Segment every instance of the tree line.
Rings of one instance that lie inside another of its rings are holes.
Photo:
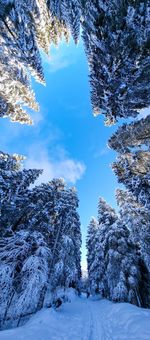
[[[33,169],[31,170],[21,169],[22,157],[17,155],[11,155],[0,152],[0,194],[1,198],[0,233],[0,307],[0,314],[1,328],[15,320],[15,325],[18,325],[23,317],[36,311],[52,302],[53,297],[58,287],[65,288],[72,287],[78,290],[81,275],[80,260],[81,235],[80,226],[80,219],[77,211],[78,205],[78,198],[75,188],[67,188],[63,180],[59,179],[55,179],[46,184],[42,184],[38,186],[31,187],[41,173],[41,170]]]

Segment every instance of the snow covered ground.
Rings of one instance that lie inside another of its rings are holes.
[[[71,303],[66,303],[56,311],[51,309],[44,309],[37,313],[22,327],[14,329],[2,331],[0,333],[0,340],[150,340],[150,310],[142,309],[126,303],[115,304],[108,301],[82,297],[81,298],[75,297]]]

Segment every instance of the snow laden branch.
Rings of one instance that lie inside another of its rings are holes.
[[[71,33],[75,42],[78,42],[80,31],[80,8],[78,0],[66,1],[68,0],[56,1],[36,0],[32,2],[21,0],[6,1],[2,0],[0,3],[0,41],[1,45],[0,50],[0,72],[1,76],[0,85],[0,117],[9,117],[12,122],[18,122],[22,124],[31,124],[33,123],[31,118],[24,108],[26,106],[34,110],[39,110],[34,93],[31,88],[30,79],[31,75],[39,82],[45,84],[44,74],[42,65],[41,54],[42,49],[44,53],[49,54],[50,44],[57,45],[64,36],[67,42]]]

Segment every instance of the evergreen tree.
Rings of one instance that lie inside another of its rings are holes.
[[[117,202],[120,208],[119,212],[121,220],[122,220],[129,230],[130,232],[130,237],[133,243],[138,245],[140,250],[141,259],[144,261],[150,274],[150,250],[149,252],[150,246],[150,218],[149,209],[146,209],[143,205],[138,202],[134,196],[127,191],[125,191],[118,189],[116,193]]]
[[[1,208],[2,219],[1,217],[2,236],[26,229],[31,231],[31,233],[35,231],[42,233],[43,238],[52,252],[52,256],[50,264],[50,281],[55,288],[59,284],[63,286],[72,284],[77,287],[81,276],[80,259],[81,236],[79,215],[76,210],[78,206],[78,199],[74,190],[72,189],[66,189],[64,182],[61,179],[52,181],[47,184],[43,184],[30,190],[28,188],[29,184],[34,182],[40,172],[39,170],[22,170],[9,174],[8,181],[8,188],[6,188],[5,183],[3,183],[4,189],[3,191],[4,197]],[[57,275],[56,267],[59,267],[59,262],[63,262],[63,258],[64,256],[63,271],[70,270],[70,274],[64,274],[64,273]],[[6,178],[7,172],[4,172],[2,176]],[[63,283],[62,285],[59,279],[59,275],[62,279]],[[70,239],[70,249],[68,243]],[[67,265],[67,260],[70,263]]]
[[[105,236],[105,264],[106,268],[105,273],[105,297],[106,297],[114,301],[124,301],[141,306],[141,302],[139,288],[140,274],[140,270],[138,262],[138,258],[136,249],[133,243],[129,239],[130,234],[128,229],[121,220],[116,221],[107,232]]]
[[[106,201],[102,198],[99,199],[98,208],[98,219],[99,225],[98,236],[97,234],[98,241],[96,249],[96,253],[98,269],[99,281],[99,291],[101,295],[106,297],[106,280],[105,276],[106,264],[105,260],[106,254],[106,249],[105,238],[107,233],[111,227],[115,222],[117,220],[117,216],[115,211],[108,203],[107,205]]]
[[[96,279],[97,269],[98,268],[97,265],[95,269],[95,266],[92,264],[97,261],[95,261],[96,254],[95,249],[96,251],[97,238],[98,224],[97,220],[93,217],[91,220],[87,230],[86,249],[87,247],[87,261],[88,277],[88,281],[89,287],[91,292],[95,292],[97,288],[99,280],[99,276],[98,279],[98,283]]]
[[[0,152],[0,188],[1,186],[0,195],[0,209],[1,217],[0,221],[1,235],[4,235],[8,233],[12,233],[16,229],[18,224],[21,222],[22,216],[24,216],[27,209],[28,195],[29,186],[37,179],[41,172],[41,170],[32,169],[28,170],[25,169],[21,170],[19,169],[21,165],[19,164],[19,160],[24,158],[17,155],[11,156],[7,154]]]
[[[23,0],[20,1],[16,0],[13,3],[12,8],[8,11],[6,16],[5,21],[1,20],[1,37],[4,47],[7,48],[7,52],[10,56],[14,56],[15,60],[20,61],[25,66],[30,69],[31,73],[36,77],[36,79],[42,82],[44,81],[44,77],[41,63],[41,59],[36,39],[36,30],[34,20],[33,21],[34,16],[34,12],[36,1],[33,2],[34,5],[29,1],[24,2]]]
[[[12,122],[18,122],[22,124],[32,125],[32,123],[33,123],[31,118],[27,112],[20,107],[22,106],[13,103],[13,104],[4,97],[1,96],[0,99],[0,117],[4,118],[5,117],[9,117]]]
[[[16,326],[23,322],[25,317],[43,307],[44,304],[47,304],[48,292],[55,292],[58,287],[65,288],[70,287],[79,288],[81,275],[80,260],[81,234],[79,216],[77,212],[78,200],[76,192],[74,188],[68,189],[62,179],[55,179],[48,183],[30,188],[30,184],[34,182],[41,172],[41,170],[29,170],[21,169],[22,156],[15,155],[11,156],[1,152],[0,156],[1,208],[1,216],[0,221],[1,225],[0,254],[0,277],[1,303],[0,318],[1,326],[4,327],[14,320]]]
[[[24,1],[22,0],[7,1],[0,0],[0,41],[1,45],[0,52],[0,72],[2,75],[0,86],[0,117],[9,117],[12,122],[19,122],[23,124],[32,124],[32,120],[26,111],[21,106],[25,105],[37,111],[38,106],[35,100],[33,91],[31,91],[29,74],[35,77],[36,80],[45,83],[41,60],[40,48],[48,54],[50,43],[58,44],[59,41],[64,35],[68,41],[68,28],[73,26],[72,31],[74,35],[74,39],[77,39],[77,32],[79,29],[78,25],[80,24],[80,20],[78,7],[71,2],[66,0],[68,8],[67,7],[68,15],[66,21],[49,11],[48,1],[44,0]],[[68,23],[70,19],[70,26]]]
[[[106,296],[105,293],[105,257],[106,253],[105,246],[105,236],[112,224],[116,221],[117,217],[114,209],[109,206],[103,198],[100,198],[98,205],[98,223],[94,220],[91,221],[88,232],[88,239],[87,244],[88,254],[87,256],[89,281],[90,289],[92,293],[96,293],[100,292],[102,296]]]
[[[48,265],[50,258],[50,251],[47,246],[40,233],[34,232],[31,234],[27,231],[20,231],[10,237],[1,239],[1,246],[0,257],[1,261],[0,270],[0,276],[1,300],[0,317],[2,325],[9,319],[20,321],[21,318],[29,313],[35,312],[38,308],[43,287],[48,283],[48,274],[49,270]]]
[[[148,150],[150,143],[150,116],[145,117],[147,118],[142,118],[141,120],[133,121],[132,123],[128,124],[124,124],[120,127],[118,129],[111,137],[108,142],[109,147],[120,153],[124,153],[132,151],[132,152],[137,151],[143,145],[145,150]]]
[[[77,44],[79,38],[80,32],[80,4],[79,0],[74,0],[68,1],[70,0],[65,0],[64,3],[64,11],[66,7],[66,11],[67,15],[66,18],[64,17],[66,24],[70,30],[70,31],[75,43]],[[62,2],[62,9],[63,7],[63,0]]]
[[[126,187],[137,199],[141,203],[146,207],[149,208],[150,200],[150,154],[149,150],[150,138],[150,118],[149,116],[140,120],[129,124],[125,124],[118,129],[114,135],[110,138],[109,142],[109,146],[118,152],[119,152],[119,156],[117,162],[113,163],[112,167],[114,171],[117,176],[119,182],[123,183]]]
[[[73,38],[76,44],[78,41],[78,40],[80,32],[80,15],[81,17],[80,10],[80,1],[78,0],[65,0],[57,1],[59,0],[55,0],[51,1],[47,1],[48,5],[50,11],[59,21],[64,23],[64,24],[71,33]]]
[[[138,114],[139,110],[150,105],[149,98],[150,89],[149,84],[150,77],[149,68],[149,17],[150,1],[119,1],[89,0],[85,2],[82,17],[83,37],[85,48],[90,70],[91,100],[94,114],[97,115],[101,113],[105,116],[107,125],[113,124],[118,117],[134,117]]]
[[[118,157],[117,162],[112,163],[112,168],[114,171],[117,177],[119,182],[124,184],[129,191],[136,197],[139,202],[143,204],[146,208],[149,208],[150,204],[150,152],[148,151],[141,150],[134,153],[127,153],[123,154]]]
[[[126,191],[119,189],[117,189],[116,194],[117,203],[119,207],[119,214],[120,218],[124,223],[130,231],[131,234],[133,238],[133,242],[136,243],[140,241],[140,234],[139,223],[139,219],[142,214],[141,210],[142,206],[139,204],[134,196],[126,190]]]
[[[109,225],[113,224],[116,220],[117,217],[116,216],[115,210],[108,204],[107,203],[104,199],[100,197],[98,204],[98,222],[100,226],[103,225]]]
[[[73,188],[68,189],[68,194],[67,194],[69,210],[66,216],[65,228],[65,232],[64,232],[67,238],[69,237],[72,241],[73,242],[72,247],[72,252],[71,250],[69,251],[70,255],[70,273],[71,271],[72,266],[75,268],[74,271],[74,276],[69,282],[69,286],[79,288],[81,275],[81,252],[80,250],[82,241],[81,240],[80,218],[77,209],[79,205],[79,201],[76,190],[73,186]],[[72,260],[72,264],[71,263]]]
[[[129,302],[136,305],[146,307],[150,306],[150,293],[149,280],[150,276],[146,266],[147,264],[140,248],[140,241],[130,236],[135,233],[133,222],[137,223],[138,220],[139,206],[134,197],[119,190],[117,192],[117,197],[120,207],[120,218],[117,218],[114,210],[101,198],[99,202],[99,225],[93,220],[92,220],[88,229],[87,246],[87,256],[88,266],[89,284],[91,293],[99,292],[101,296],[117,302]],[[135,216],[136,216],[136,220],[134,221]]]
[[[150,215],[149,211],[150,205],[150,154],[149,150],[150,136],[150,118],[148,115],[147,117],[129,124],[123,124],[109,140],[109,146],[118,152],[120,152],[116,162],[113,163],[112,167],[117,177],[119,182],[124,184],[128,191],[117,190],[117,199],[120,209],[120,213],[121,217],[131,232],[131,236],[134,243],[138,242],[141,250],[141,256],[147,266],[148,272],[150,269],[149,251],[150,239]]]
[[[80,261],[81,234],[80,227],[80,223],[79,216],[76,210],[78,206],[78,199],[76,193],[73,189],[62,190],[60,199],[56,201],[55,212],[56,210],[56,216],[54,228],[54,237],[53,256],[51,266],[51,283],[54,290],[56,286],[67,287],[72,286],[78,288],[81,274]]]
[[[9,56],[5,49],[1,47],[0,56],[0,70],[1,76],[0,87],[1,91],[0,108],[0,115],[8,117],[13,121],[17,121],[21,123],[25,123],[30,124],[32,123],[31,119],[27,113],[22,109],[21,105],[27,106],[32,109],[38,110],[38,106],[35,101],[35,97],[30,85],[29,77],[25,68],[12,57]]]

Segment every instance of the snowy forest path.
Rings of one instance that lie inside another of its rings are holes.
[[[150,340],[150,325],[149,321],[150,317],[150,310],[142,309],[127,303],[113,303],[109,301],[91,298],[86,298],[85,296],[79,297],[74,296],[71,303],[65,303],[56,311],[50,308],[43,309],[35,314],[24,326],[13,329],[2,331],[0,333],[0,340],[58,340]]]
[[[102,335],[103,329],[100,319],[95,317],[95,302],[98,301],[93,301],[89,298],[88,300],[85,296],[76,299],[70,303],[67,303],[61,306],[57,311],[50,309],[45,309],[37,313],[30,319],[28,323],[23,326],[16,329],[9,330],[0,333],[0,340],[10,339],[9,336],[13,339],[18,340],[22,340],[26,339],[31,340],[35,339],[38,340],[96,340],[107,339]],[[25,333],[23,330],[26,329]]]

